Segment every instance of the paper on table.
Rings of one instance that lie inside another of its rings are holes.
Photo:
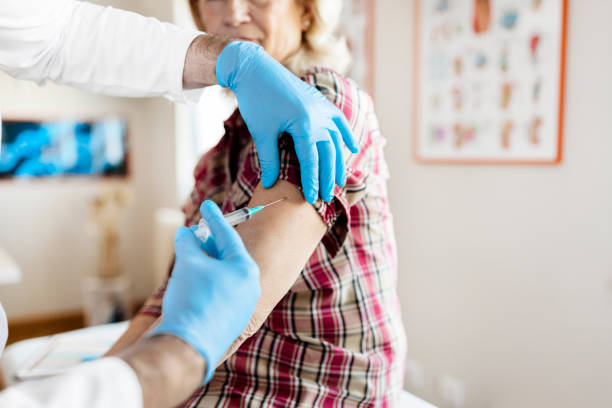
[[[29,359],[25,366],[16,372],[16,376],[19,380],[23,380],[39,378],[60,374],[73,367],[81,363],[97,359],[109,349],[110,344],[105,339],[66,338],[62,338],[58,336],[54,336],[50,340],[47,346],[43,347]]]
[[[14,372],[14,377],[18,380],[28,380],[60,374],[81,363],[97,359],[107,351],[127,328],[128,322],[117,323],[92,327],[60,334],[45,338],[25,340],[22,348],[27,349],[27,343],[37,341],[37,345],[32,353],[32,348],[26,352],[30,355],[22,360],[26,363],[20,363]],[[7,349],[7,353],[12,352],[11,348],[18,348],[22,344],[16,343]]]

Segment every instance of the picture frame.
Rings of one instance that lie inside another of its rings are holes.
[[[567,19],[567,0],[415,0],[414,155],[417,162],[425,164],[494,164],[555,165],[562,161]]]
[[[33,181],[82,178],[111,180],[128,180],[131,175],[131,141],[129,120],[122,114],[102,114],[91,116],[60,116],[30,117],[12,116],[0,118],[0,182],[18,179]]]

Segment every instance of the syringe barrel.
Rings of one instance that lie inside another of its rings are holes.
[[[245,207],[229,213],[224,215],[224,218],[229,225],[235,226],[245,221],[250,218],[250,214],[249,209]],[[201,218],[199,222],[197,230],[195,231],[195,235],[204,243],[207,241],[211,234],[208,224],[204,218]]]
[[[211,234],[210,228],[209,228],[208,224],[204,218],[201,218],[199,222],[198,227],[194,232],[197,237],[204,243],[207,241]]]
[[[227,223],[232,226],[235,226],[245,221],[250,218],[250,213],[247,207],[242,208],[234,211],[230,213],[223,215]]]

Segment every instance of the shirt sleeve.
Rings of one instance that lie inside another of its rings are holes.
[[[0,393],[0,406],[15,408],[77,408],[88,407],[92,408],[121,407],[138,408],[143,406],[142,390],[138,378],[130,366],[120,358],[109,357],[79,366],[65,374],[40,380],[24,382],[9,388]]]
[[[185,57],[190,44],[200,33],[193,29],[182,28],[134,13],[72,0],[13,0],[0,2],[0,68],[16,78],[32,80],[42,84],[47,80],[80,88],[85,90],[114,96],[135,97],[165,96],[176,101],[188,102],[198,97],[183,90],[182,79]]]

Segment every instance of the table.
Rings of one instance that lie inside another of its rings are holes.
[[[4,384],[8,386],[16,383],[18,380],[15,376],[18,371],[29,365],[32,360],[44,350],[48,348],[52,343],[60,343],[66,346],[75,345],[75,348],[82,352],[86,349],[88,355],[101,355],[106,352],[115,341],[124,333],[130,322],[125,322],[115,323],[81,329],[54,335],[29,339],[18,342],[8,346],[0,359],[0,371],[2,375]]]

